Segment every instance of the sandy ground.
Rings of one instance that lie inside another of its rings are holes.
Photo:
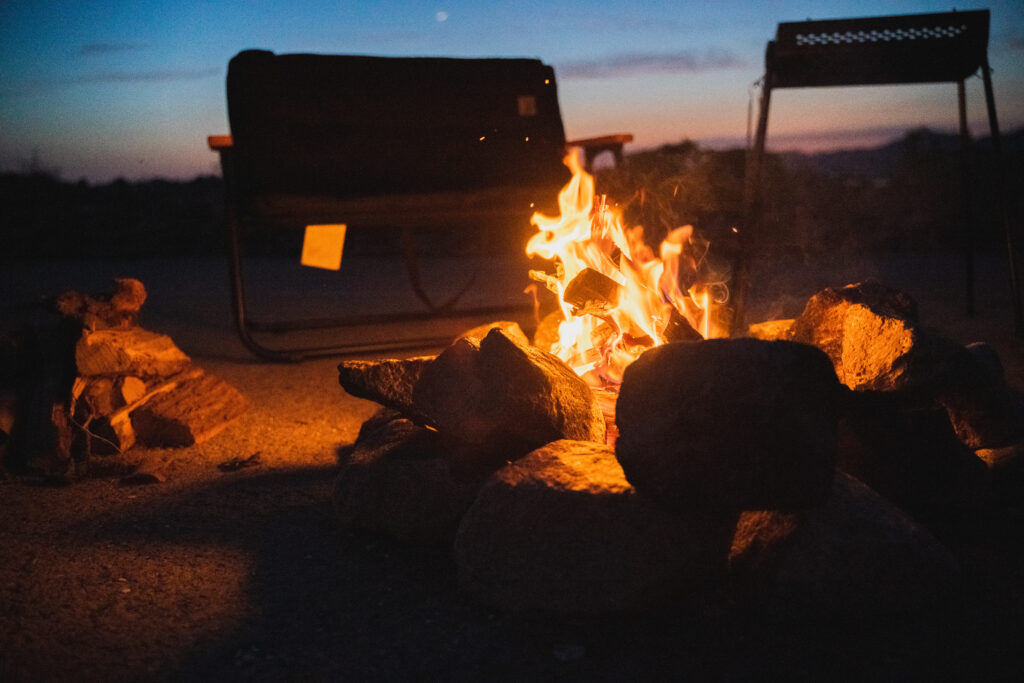
[[[1020,647],[1024,611],[1020,563],[1008,563],[983,543],[966,551],[964,591],[931,612],[864,624],[776,624],[712,604],[695,614],[655,613],[588,619],[501,614],[474,605],[459,592],[448,548],[411,547],[376,536],[348,536],[337,530],[329,503],[339,447],[351,442],[376,405],[347,395],[336,385],[336,357],[288,365],[260,363],[244,350],[231,331],[225,269],[215,260],[33,264],[3,269],[4,316],[26,315],[25,303],[68,286],[101,292],[114,275],[132,275],[146,282],[152,294],[142,323],[169,335],[202,366],[237,386],[252,403],[249,411],[221,435],[191,449],[142,451],[133,455],[166,474],[163,484],[129,485],[113,465],[74,485],[57,487],[17,476],[0,480],[0,681],[69,680],[803,680],[1013,680],[1024,668]],[[1024,389],[1024,346],[1013,336],[1005,276],[998,254],[990,254],[979,271],[979,315],[971,320],[962,315],[962,269],[956,256],[776,264],[759,273],[753,313],[761,318],[793,315],[816,288],[873,276],[906,289],[921,301],[923,319],[961,342],[988,340],[998,348],[1013,384]],[[262,465],[233,472],[220,472],[218,463],[259,453]]]

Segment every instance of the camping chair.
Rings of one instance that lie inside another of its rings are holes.
[[[745,203],[748,226],[757,234],[761,218],[761,180],[769,107],[773,90],[782,88],[957,82],[961,152],[966,158],[969,136],[967,128],[964,80],[980,70],[983,79],[996,175],[995,190],[1004,226],[1015,326],[1018,337],[1024,335],[1024,320],[1016,272],[1013,232],[1006,204],[1000,136],[987,57],[989,10],[779,23],[775,40],[768,41],[757,131],[745,178]],[[974,281],[973,240],[969,231],[965,240],[967,313],[974,314]],[[740,263],[735,307],[737,324],[742,317],[750,258],[748,253]]]
[[[517,242],[518,253],[523,251],[533,211],[557,212],[557,193],[570,177],[562,161],[568,145],[583,147],[588,161],[603,150],[620,159],[628,133],[566,143],[552,67],[532,59],[392,58],[349,55],[284,54],[247,49],[230,60],[227,79],[227,101],[231,135],[209,136],[208,145],[220,154],[226,193],[226,218],[233,311],[237,331],[246,348],[266,360],[297,360],[317,356],[435,346],[451,340],[451,332],[405,335],[419,322],[443,318],[493,316],[529,308],[529,299],[517,290],[518,304],[459,305],[468,285],[443,301],[434,301],[422,279],[416,255],[424,245],[443,252],[433,228],[462,231],[471,242],[484,233],[498,244]],[[403,257],[410,286],[425,311],[382,310],[379,301],[386,292],[370,292],[363,298],[368,310],[327,317],[253,319],[248,294],[251,280],[271,277],[243,260],[253,245],[272,252],[282,239],[297,263],[301,236],[307,238],[301,249],[315,261],[341,259],[341,240],[362,239],[365,248]],[[344,338],[328,345],[286,346],[265,341],[273,334],[312,329],[337,329]],[[367,342],[358,329],[389,324],[395,334]],[[396,244],[383,236],[400,233]],[[310,249],[311,234],[320,244]]]

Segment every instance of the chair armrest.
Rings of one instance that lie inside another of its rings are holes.
[[[633,141],[634,135],[626,133],[620,133],[596,137],[567,141],[567,146],[583,148],[584,154],[584,165],[586,170],[590,171],[593,161],[597,155],[605,151],[611,151],[615,159],[616,166],[623,164],[623,145]]]
[[[208,146],[211,151],[221,151],[226,149],[230,149],[233,145],[233,139],[231,135],[209,135],[207,139]]]

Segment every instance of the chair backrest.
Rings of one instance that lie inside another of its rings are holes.
[[[282,193],[346,196],[469,190],[516,185],[562,185],[569,175],[561,162],[566,143],[552,68],[535,59],[396,58],[349,55],[284,54],[249,49],[236,55],[228,65],[227,94],[236,178],[243,193]]]
[[[946,82],[959,81],[976,72],[986,59],[989,29],[989,10],[941,13],[778,23],[776,38],[768,44],[766,55],[766,74],[771,88]]]

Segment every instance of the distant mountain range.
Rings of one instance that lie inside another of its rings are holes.
[[[876,178],[889,177],[910,153],[957,153],[960,147],[959,135],[939,132],[924,128],[908,131],[902,138],[878,147],[861,149],[852,149],[812,153],[784,152],[778,153],[788,167],[810,169],[826,174],[859,175]],[[1005,155],[1014,155],[1024,152],[1024,127],[1015,131],[1001,134],[1002,148]],[[985,153],[991,150],[991,140],[989,136],[974,140],[975,151]]]

